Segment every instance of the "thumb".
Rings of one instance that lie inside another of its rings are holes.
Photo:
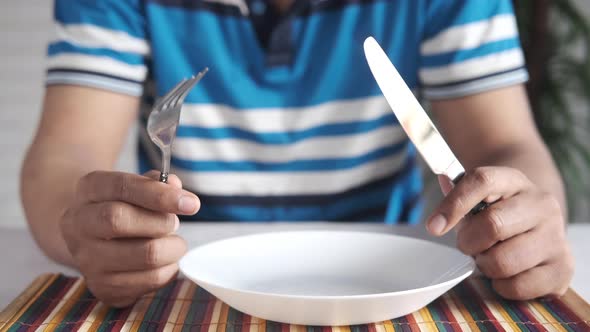
[[[168,178],[168,184],[169,184],[175,187],[182,189],[182,183],[180,179],[175,175],[174,174],[170,174]],[[151,170],[143,174],[143,176],[150,178],[154,180],[159,181],[160,173],[160,171],[155,170]]]
[[[453,183],[447,176],[443,175],[438,175],[438,181],[441,188],[442,193],[446,196],[454,187],[454,185]]]

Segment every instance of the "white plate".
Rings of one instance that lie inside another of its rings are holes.
[[[417,310],[431,302],[471,274],[475,265],[472,259],[455,249],[426,241],[405,237],[374,233],[331,231],[300,231],[296,232],[268,233],[238,237],[207,244],[189,251],[180,262],[180,269],[190,279],[232,307],[250,315],[273,321],[306,325],[346,325],[370,323],[396,318]]]

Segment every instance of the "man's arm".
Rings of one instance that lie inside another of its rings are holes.
[[[114,165],[129,128],[137,114],[138,98],[88,88],[68,86],[56,86],[48,88],[40,127],[24,163],[22,173],[22,198],[30,228],[43,251],[53,259],[77,268],[86,279],[87,285],[96,297],[113,306],[127,306],[144,294],[161,287],[174,278],[178,270],[177,262],[186,251],[186,242],[174,233],[179,225],[177,214],[195,214],[199,208],[198,197],[182,189],[182,184],[176,176],[171,175],[167,184],[157,181],[158,172],[151,172],[144,176],[111,171]]]
[[[461,181],[453,187],[447,182],[441,181],[446,196],[428,219],[427,224],[428,230],[435,235],[441,235],[456,227],[457,231],[457,246],[463,253],[474,257],[479,269],[492,280],[493,286],[502,296],[513,299],[528,299],[551,294],[560,295],[566,291],[573,274],[573,259],[565,235],[565,216],[566,206],[562,182],[548,151],[536,131],[524,90],[522,86],[515,86],[458,99],[433,102],[433,111],[443,134],[467,170]],[[492,204],[476,215],[469,215],[470,209],[481,201]]]
[[[39,245],[48,256],[62,263],[72,265],[72,258],[58,229],[58,222],[73,200],[76,186],[81,177],[94,170],[111,170],[115,164],[130,127],[136,118],[138,106],[138,98],[90,88],[63,85],[48,87],[44,101],[42,117],[36,135],[24,161],[21,174],[21,196],[29,226]]]
[[[530,180],[543,189],[553,194],[560,202],[564,216],[567,211],[563,183],[547,148],[540,137],[533,120],[524,86],[518,85],[472,96],[456,99],[436,101],[432,102],[432,111],[437,122],[438,127],[456,155],[467,170],[482,166],[506,166],[515,168],[523,172]]]

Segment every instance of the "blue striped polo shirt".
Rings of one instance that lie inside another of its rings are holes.
[[[414,223],[420,220],[422,182],[415,152],[375,83],[364,57],[362,43],[367,36],[374,36],[386,51],[410,87],[419,95],[430,100],[460,97],[524,82],[527,76],[510,0],[295,0],[287,12],[279,14],[269,2],[260,0],[56,0],[55,5],[56,36],[48,48],[47,84],[76,84],[142,97],[143,103],[140,122],[139,159],[142,170],[159,167],[159,153],[144,131],[146,117],[154,99],[164,94],[179,81],[207,67],[211,70],[187,97],[173,149],[172,170],[183,180],[184,186],[201,196],[202,209],[194,218],[198,220],[268,221],[353,220]]]

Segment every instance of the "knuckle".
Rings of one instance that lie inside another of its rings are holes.
[[[125,176],[120,176],[122,175],[118,176],[115,176],[113,180],[113,187],[117,196],[122,200],[127,201],[131,196],[129,179]]]
[[[166,273],[165,269],[160,268],[152,271],[148,272],[148,284],[147,286],[151,289],[156,289],[161,287],[166,284],[169,280],[170,276]]]
[[[464,254],[468,255],[472,255],[472,251],[470,247],[463,243],[464,242],[457,241],[457,249],[458,249]]]
[[[530,181],[524,172],[523,172],[519,169],[513,168],[508,169],[514,174],[513,176],[518,180],[520,180],[520,182],[527,183],[531,182]]]
[[[180,249],[181,256],[185,254],[188,250],[188,246],[186,242],[183,238],[179,237],[178,237],[180,245]]]
[[[555,247],[559,248],[559,244],[562,244],[562,246],[567,246],[567,238],[566,231],[564,226],[559,224],[558,227],[555,227],[555,230],[552,230],[551,237],[555,240],[554,244],[556,244]]]
[[[559,280],[555,283],[555,287],[554,294],[560,296],[564,294],[568,289],[572,278],[574,273],[574,262],[573,258],[569,257],[564,260],[563,266],[557,267],[555,272],[554,272]]]
[[[187,251],[188,247],[186,242],[182,237],[174,235],[173,237],[172,235],[173,240],[173,244],[172,244],[168,247],[172,248],[169,254],[169,259],[172,260],[177,260],[181,258]]]
[[[473,171],[473,175],[474,181],[480,185],[485,186],[485,187],[493,185],[494,181],[494,177],[491,170],[487,169],[488,168],[478,167],[480,168],[475,168]]]
[[[100,218],[103,223],[107,225],[111,233],[115,235],[122,234],[125,232],[124,217],[124,209],[123,205],[115,203],[111,203],[107,204],[104,204],[100,212]]]
[[[154,240],[150,240],[145,244],[144,253],[144,263],[149,267],[155,267],[159,266],[160,261],[161,257],[161,251],[160,246],[158,241]]]
[[[465,199],[462,195],[457,195],[452,198],[446,197],[439,207],[438,213],[444,216],[448,221],[453,220],[461,220],[465,215],[464,211],[468,211]]]
[[[505,223],[503,215],[501,210],[496,207],[492,206],[487,209],[486,214],[487,214],[486,223],[487,227],[489,228],[488,231],[493,240],[498,241],[505,240],[504,227]]]
[[[552,194],[547,192],[543,192],[542,194],[541,192],[540,202],[542,202],[542,206],[548,211],[550,215],[557,215],[561,216],[562,215],[561,206],[559,202],[556,197]]]
[[[458,212],[455,211],[463,211],[467,210],[467,205],[463,196],[459,196],[455,199],[454,206],[449,207],[449,211],[452,211],[453,214]]]
[[[176,225],[176,221],[177,217],[175,214],[168,214],[165,219],[165,222],[163,223],[165,231],[165,232],[170,233],[174,231]]]
[[[566,254],[568,244],[566,230],[566,226],[563,221],[563,219],[560,219],[553,216],[548,216],[539,221],[539,225],[537,226],[541,234],[546,238],[551,240],[549,247],[550,251],[553,255]]]
[[[75,221],[74,223],[76,213],[72,207],[66,209],[62,215],[62,218],[60,218],[58,225],[61,232],[66,239],[70,237],[68,235],[73,233],[76,228],[74,227],[75,225]]]
[[[503,250],[491,250],[488,255],[489,255],[489,261],[490,265],[489,268],[489,272],[493,277],[502,278],[511,277],[514,273],[514,265],[512,260],[509,255]]]
[[[565,279],[566,283],[569,283],[575,271],[575,263],[573,257],[569,251],[569,247],[565,254],[565,259],[563,259],[563,266],[556,273],[564,279]]]

